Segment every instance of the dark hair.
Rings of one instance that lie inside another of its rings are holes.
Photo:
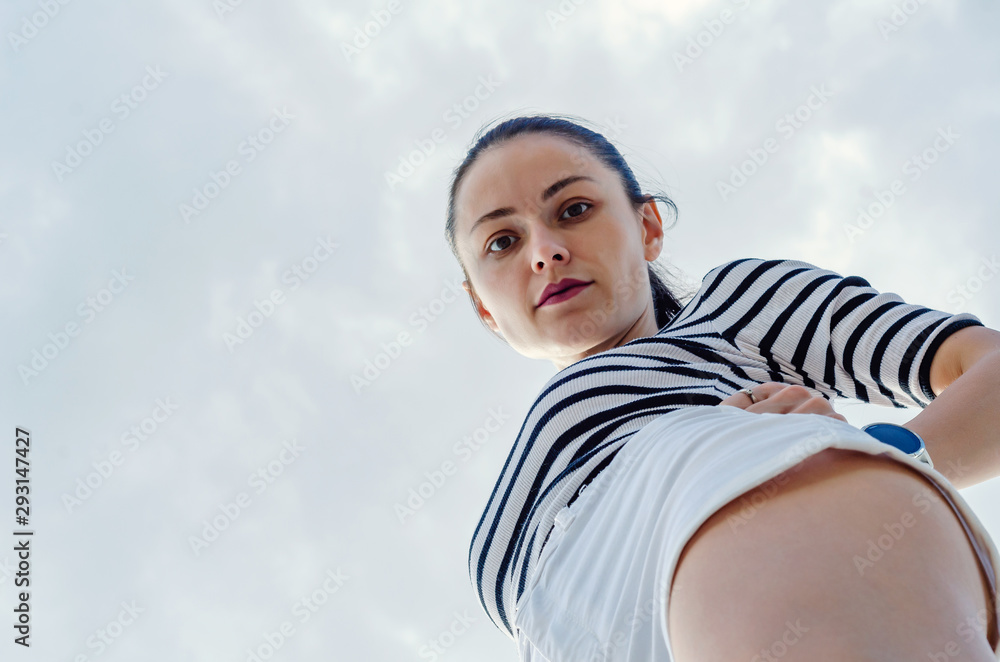
[[[469,169],[483,152],[492,147],[501,145],[518,135],[536,133],[547,133],[567,139],[588,150],[606,166],[617,172],[627,196],[637,211],[644,204],[652,200],[661,200],[677,217],[677,208],[674,202],[664,195],[644,195],[632,171],[616,147],[601,134],[582,125],[583,120],[571,121],[555,115],[517,116],[504,121],[483,134],[487,127],[482,127],[473,138],[473,144],[462,163],[455,169],[449,195],[448,212],[445,230],[445,237],[452,251],[462,268],[465,279],[471,281],[459,254],[456,241],[455,196],[460,183]],[[665,326],[683,306],[667,284],[667,275],[659,264],[654,268],[654,261],[647,264],[656,322],[658,328]]]

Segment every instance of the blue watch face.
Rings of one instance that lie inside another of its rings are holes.
[[[917,435],[911,431],[903,427],[890,424],[873,424],[863,430],[867,433],[883,442],[893,446],[908,454],[912,454],[917,452],[921,449],[922,445]]]

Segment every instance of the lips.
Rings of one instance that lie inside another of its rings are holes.
[[[543,305],[552,296],[563,292],[568,289],[576,286],[589,285],[591,281],[584,281],[570,278],[566,278],[556,283],[550,283],[543,291],[538,302],[537,306]]]

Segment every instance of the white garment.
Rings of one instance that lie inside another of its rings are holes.
[[[815,414],[754,413],[726,405],[678,410],[657,418],[633,436],[610,463],[571,505],[558,512],[548,541],[515,609],[514,621],[519,658],[525,662],[672,662],[666,611],[671,579],[682,549],[704,521],[728,502],[792,467],[805,458],[828,447],[855,450],[896,459],[927,476],[951,504],[975,548],[990,585],[994,619],[997,612],[996,569],[1000,567],[1000,557],[991,537],[956,488],[938,471],[840,420]]]

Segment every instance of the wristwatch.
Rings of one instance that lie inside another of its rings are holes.
[[[881,441],[897,448],[907,454],[927,464],[933,468],[933,464],[927,451],[923,439],[916,433],[900,425],[889,423],[881,422],[866,425],[860,430]]]

